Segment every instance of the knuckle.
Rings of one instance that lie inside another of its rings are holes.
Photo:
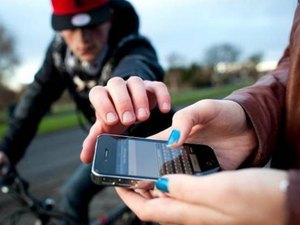
[[[183,108],[182,110],[176,111],[173,116],[173,120],[178,120],[185,117],[185,111]]]
[[[91,100],[95,98],[97,98],[97,95],[98,97],[103,90],[103,87],[99,86],[96,86],[92,88],[89,93],[89,99]]]
[[[100,86],[96,86],[94,87],[90,90],[89,95],[94,95],[98,93],[100,91],[101,87]]]
[[[138,82],[142,82],[143,81],[140,77],[136,76],[132,76],[128,78],[127,82],[129,83],[134,82],[132,83]]]
[[[108,79],[107,86],[107,87],[119,85],[123,84],[126,82],[122,79],[124,78],[118,77],[115,77],[111,78],[109,81]]]
[[[165,88],[166,86],[163,82],[159,81],[153,81],[153,84],[159,88]]]

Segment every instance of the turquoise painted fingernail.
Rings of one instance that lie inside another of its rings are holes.
[[[160,178],[156,181],[156,185],[155,183],[157,189],[164,192],[169,192],[168,186],[169,182],[170,181],[166,178]]]
[[[173,130],[172,131],[167,142],[167,146],[171,145],[179,141],[180,137],[180,131],[175,129]]]

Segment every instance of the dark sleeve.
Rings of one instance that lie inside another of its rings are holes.
[[[44,115],[49,111],[51,105],[62,93],[64,89],[64,85],[62,79],[53,65],[51,45],[50,45],[47,51],[45,59],[42,66],[36,74],[33,83],[30,84],[19,101],[16,108],[12,119],[9,124],[8,130],[4,136],[1,144],[0,145],[0,150],[6,153],[10,160],[14,164],[21,159],[24,154],[26,149],[35,135],[39,124]]]
[[[119,44],[116,49],[113,55],[114,63],[114,68],[112,72],[112,76],[118,76],[122,77],[126,79],[131,76],[138,76],[146,80],[156,80],[161,81],[163,80],[164,72],[160,64],[159,64],[157,55],[155,50],[149,40],[142,36],[133,34],[124,38]]]
[[[287,205],[286,203],[287,210],[286,221],[286,225],[291,225],[300,224],[300,193],[300,170],[290,170],[288,174],[289,186],[288,184],[287,193],[287,201],[286,199]]]

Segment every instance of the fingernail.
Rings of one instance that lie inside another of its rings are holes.
[[[132,113],[131,113],[127,111],[128,112],[124,112],[123,115],[123,121],[125,122],[129,122],[133,121],[133,118]]]
[[[138,115],[139,117],[143,117],[143,118],[148,116],[148,113],[146,109],[144,108],[139,108],[138,111]]]
[[[114,114],[110,112],[106,114],[106,118],[107,122],[111,122],[109,123],[116,121],[117,118],[116,118],[115,114]]]
[[[169,182],[170,181],[166,178],[160,178],[156,181],[155,185],[158,190],[165,192],[169,192],[168,186]]]
[[[162,104],[162,109],[169,110],[171,108],[170,104],[165,102],[165,103]]]
[[[173,144],[178,142],[180,138],[180,131],[175,129],[173,130],[172,131],[167,142],[167,146],[169,146]]]

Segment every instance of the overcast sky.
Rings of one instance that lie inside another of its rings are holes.
[[[278,60],[287,43],[297,0],[130,0],[135,7],[140,17],[141,23],[141,33],[149,37],[156,48],[160,59],[163,65],[167,66],[167,57],[172,53],[180,54],[186,59],[184,63],[201,62],[207,49],[212,46],[223,43],[231,43],[240,49],[244,58],[255,53],[262,52],[265,60]],[[19,82],[30,82],[33,75],[41,64],[45,50],[53,34],[50,25],[50,17],[51,9],[49,0],[1,0],[0,11],[0,21],[16,39],[16,48],[22,63],[17,75]]]

